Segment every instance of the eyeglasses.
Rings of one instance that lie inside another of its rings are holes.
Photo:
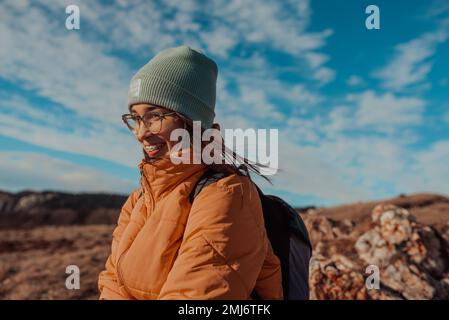
[[[122,115],[122,119],[129,129],[135,134],[136,134],[142,122],[147,130],[149,130],[153,134],[158,134],[162,127],[162,122],[167,116],[172,115],[177,113],[175,112],[171,112],[163,113],[147,111],[142,117],[138,115],[126,114]]]

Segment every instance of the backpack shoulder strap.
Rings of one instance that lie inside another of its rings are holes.
[[[202,189],[208,185],[217,181],[227,176],[228,174],[221,172],[212,172],[211,170],[207,170],[200,178],[195,185],[190,195],[189,196],[190,203],[194,203],[193,202],[196,196],[200,193]]]

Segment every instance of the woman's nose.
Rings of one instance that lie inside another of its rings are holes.
[[[143,125],[141,125],[136,128],[136,134],[135,132],[136,137],[139,141],[143,141],[145,139],[151,134],[149,130]]]

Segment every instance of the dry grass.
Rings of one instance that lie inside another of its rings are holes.
[[[103,269],[104,263],[109,253],[113,226],[103,225],[95,226],[44,227],[28,230],[6,230],[0,231],[0,299],[94,299],[98,297],[97,283],[98,273]],[[80,290],[68,290],[65,286],[66,275],[65,268],[69,265],[77,265],[80,270]]]

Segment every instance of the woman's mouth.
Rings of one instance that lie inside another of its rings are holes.
[[[158,144],[144,145],[144,148],[147,154],[151,157],[153,157],[157,155],[165,145],[165,143],[160,143]]]

